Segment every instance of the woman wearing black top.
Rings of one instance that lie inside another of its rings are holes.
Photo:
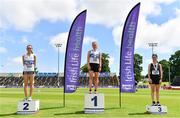
[[[152,61],[153,61],[150,65],[149,63],[148,70],[148,80],[150,84],[151,90],[152,105],[155,106],[160,106],[159,97],[160,83],[161,85],[163,74],[163,72],[161,64],[158,63],[157,58],[157,54],[153,54],[152,57]],[[155,102],[155,95],[156,97],[157,102]]]

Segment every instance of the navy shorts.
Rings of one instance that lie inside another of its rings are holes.
[[[151,84],[160,84],[160,78],[151,78],[152,82]]]
[[[23,71],[23,75],[26,74],[35,74],[35,72],[33,71]]]
[[[99,72],[99,64],[94,63],[90,63],[90,69],[91,67],[90,71]]]

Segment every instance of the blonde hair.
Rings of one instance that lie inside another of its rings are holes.
[[[27,50],[30,45],[32,49],[32,45],[30,44],[26,46],[26,48]],[[32,55],[33,53],[33,51],[31,50]]]
[[[93,41],[92,44],[97,44],[97,41]]]

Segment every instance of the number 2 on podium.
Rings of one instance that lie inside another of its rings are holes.
[[[94,106],[97,106],[97,96],[95,96],[90,100],[93,101],[94,101]]]
[[[29,103],[25,103],[23,104],[24,106],[23,110],[29,110],[28,105],[29,107]]]

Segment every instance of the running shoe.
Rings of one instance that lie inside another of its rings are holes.
[[[94,90],[94,94],[97,94],[98,93],[97,90]]]
[[[28,99],[28,101],[32,101],[32,97],[28,97],[27,101]]]
[[[152,103],[152,106],[156,106],[156,104],[154,100]]]
[[[89,94],[92,94],[92,90],[89,90]]]
[[[27,97],[26,96],[23,100],[23,101],[27,101]]]
[[[161,106],[160,102],[158,102],[157,101],[156,106]]]

